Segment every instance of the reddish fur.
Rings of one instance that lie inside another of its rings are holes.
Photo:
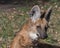
[[[41,20],[40,18],[39,21],[38,19],[36,23],[31,22],[31,20],[28,20],[28,21],[23,27],[21,31],[19,31],[19,32],[14,39],[12,43],[10,48],[25,48],[25,46],[32,45],[32,42],[28,35],[28,31],[27,31],[30,27],[32,25],[41,24],[42,25],[42,29],[46,24],[47,23],[45,19]],[[32,31],[33,31],[33,30],[32,29]]]
[[[48,20],[49,20],[49,18],[47,19],[46,17],[49,17],[51,13],[51,7],[47,10],[47,12],[43,15],[43,18],[39,18],[37,17],[36,21],[34,22],[31,20],[31,18],[30,19],[28,19],[28,21],[26,22],[26,24],[24,24],[24,26],[22,27],[22,30],[17,33],[16,37],[13,40],[10,48],[29,48],[29,46],[33,46],[33,44],[31,38],[29,37],[29,34],[27,33],[34,32],[35,33],[35,32],[38,32],[37,30],[37,26],[39,26],[39,29],[41,29],[42,30],[42,32],[45,32],[45,27],[49,26],[47,24],[48,24]],[[35,6],[32,8],[32,11],[33,11],[33,9],[37,12],[35,15],[36,15],[40,17],[39,15],[41,14],[38,14],[38,13],[40,9],[39,8],[38,6]],[[33,16],[33,17],[36,17],[36,16]],[[40,30],[39,30],[40,33]],[[38,12],[37,11],[38,11]],[[38,14],[38,15],[37,14]],[[45,16],[44,16],[45,15]],[[33,18],[32,19],[33,19]]]

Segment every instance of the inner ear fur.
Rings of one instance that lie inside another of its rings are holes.
[[[52,7],[49,7],[47,11],[42,12],[42,13],[40,17],[41,19],[45,18],[48,22],[50,19],[51,14],[52,10]]]
[[[52,10],[52,6],[50,6],[46,12],[45,15],[45,19],[49,22]]]
[[[37,17],[40,16],[41,16],[41,12],[39,7],[40,6],[37,5],[33,6],[29,14],[30,14],[31,17],[34,16],[36,17],[37,15]]]

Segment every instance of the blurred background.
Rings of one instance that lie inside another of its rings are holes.
[[[48,38],[44,40],[40,40],[41,43],[44,43],[53,45],[60,46],[60,0],[0,0],[0,48],[9,48],[12,41],[16,34],[21,28],[26,21],[28,17],[29,18],[28,14],[27,14],[34,5],[39,5],[39,7],[40,7],[42,12],[47,10],[50,6],[53,6],[53,10],[51,16],[49,24],[48,33]]]

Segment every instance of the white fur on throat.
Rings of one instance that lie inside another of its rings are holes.
[[[30,31],[29,36],[32,40],[37,40],[38,36],[37,37],[37,33],[31,32]]]

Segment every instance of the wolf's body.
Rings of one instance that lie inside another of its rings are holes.
[[[19,33],[17,33],[16,37],[14,38],[14,40],[13,40],[10,48],[31,48],[35,45],[33,42],[38,41],[39,38],[43,39],[47,37],[47,34],[46,32],[48,27],[48,20],[49,20],[49,17],[51,16],[49,15],[51,11],[51,8],[48,9],[46,13],[43,13],[43,15],[41,16],[40,8],[38,7],[38,5],[36,5],[31,9],[31,12],[30,12],[30,17],[26,23],[26,24],[24,24],[24,26],[22,27],[22,30]],[[48,17],[48,15],[50,16]],[[41,17],[43,17],[41,18]],[[48,19],[47,18],[48,17]],[[47,16],[47,17],[46,16]],[[32,46],[32,47],[31,46]]]

